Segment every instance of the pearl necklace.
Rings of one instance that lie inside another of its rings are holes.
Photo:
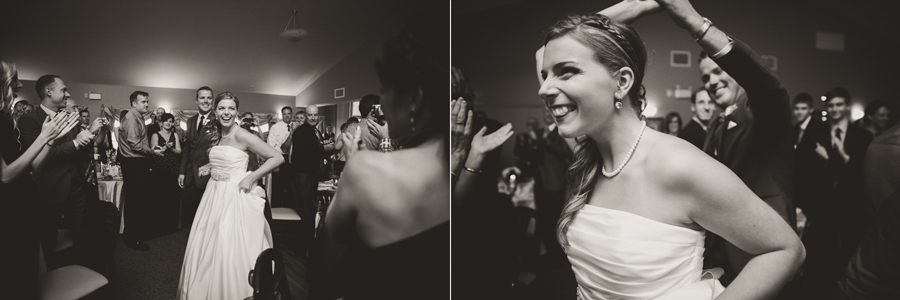
[[[641,138],[643,133],[646,128],[646,121],[642,121],[642,127],[640,132],[637,138],[620,166],[612,172],[608,172],[605,170],[605,166],[601,165],[601,172],[605,177],[611,178],[619,174],[624,167],[630,159],[631,156],[635,150]]]
[[[227,135],[223,135],[221,139],[223,140],[226,139],[234,133],[237,129],[235,128],[236,129],[232,129]]]

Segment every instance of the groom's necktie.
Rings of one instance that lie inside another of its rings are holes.
[[[196,130],[198,134],[201,133],[202,128],[203,128],[205,117],[206,116],[200,116],[200,119],[198,121],[198,125],[197,130]]]
[[[292,135],[294,130],[290,124],[288,124],[287,127],[287,132],[288,130],[287,136],[281,147],[282,152],[286,154],[290,154],[291,149],[292,145]]]
[[[710,126],[709,131],[710,136],[706,140],[704,144],[704,151],[708,154],[714,157],[717,157],[720,144],[724,134],[725,128],[727,128],[727,124],[728,120],[727,116],[722,115],[714,120]]]

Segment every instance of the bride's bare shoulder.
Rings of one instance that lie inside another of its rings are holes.
[[[648,155],[648,161],[647,166],[651,169],[651,173],[666,178],[668,182],[678,182],[680,178],[697,178],[694,176],[688,176],[698,173],[703,173],[711,168],[722,167],[720,163],[710,156],[692,144],[682,139],[665,134],[661,134],[653,147],[651,155]]]

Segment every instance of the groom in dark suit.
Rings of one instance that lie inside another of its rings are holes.
[[[182,144],[182,158],[178,180],[179,185],[183,188],[182,217],[182,227],[191,224],[209,180],[209,175],[200,176],[198,168],[209,163],[208,153],[211,146],[211,137],[207,133],[213,130],[212,126],[216,115],[212,113],[213,99],[213,91],[208,87],[204,86],[197,90],[195,99],[198,106],[199,114],[191,117],[187,120],[186,142]]]
[[[36,192],[41,205],[41,243],[46,252],[52,252],[55,247],[58,225],[63,214],[74,232],[81,228],[85,204],[92,195],[88,193],[86,176],[80,164],[89,156],[92,149],[89,145],[93,140],[93,136],[88,130],[82,131],[77,126],[66,135],[48,144],[50,148],[46,162],[42,168],[34,170],[33,177],[39,188]],[[44,75],[37,80],[35,88],[41,100],[40,106],[20,118],[18,125],[21,133],[20,140],[23,149],[30,147],[36,140],[41,131],[43,122],[48,116],[53,117],[66,106],[66,101],[70,96],[62,79],[56,75]]]
[[[701,52],[699,66],[704,87],[723,113],[711,122],[703,150],[731,169],[757,196],[777,212],[791,227],[796,229],[796,214],[793,199],[793,179],[794,165],[790,100],[786,90],[770,69],[766,68],[757,54],[747,44],[727,35],[728,44],[712,56]],[[710,266],[721,267],[726,270],[721,279],[723,284],[728,286],[752,256],[719,237],[709,234],[705,262]]]

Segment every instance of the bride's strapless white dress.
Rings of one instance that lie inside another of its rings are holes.
[[[239,182],[249,174],[247,170],[248,154],[231,146],[220,145],[212,147],[209,154],[211,169],[210,174],[211,178],[203,196],[193,222],[184,258],[177,294],[177,299],[195,300],[200,299],[244,299],[252,295],[253,290],[248,281],[248,273],[254,266],[259,253],[273,245],[271,232],[264,215],[265,200],[256,192],[246,193],[239,191]]]
[[[703,270],[703,255],[706,232],[667,224],[630,213],[586,204],[576,215],[567,232],[567,236],[570,246],[566,251],[578,283],[578,294],[581,299],[712,299],[724,290],[718,279],[700,279],[712,276]]]

